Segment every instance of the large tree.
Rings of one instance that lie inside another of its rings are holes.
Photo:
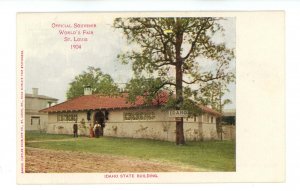
[[[97,68],[89,66],[87,69],[87,71],[83,71],[81,74],[77,75],[73,81],[69,83],[69,88],[66,95],[67,95],[67,99],[71,99],[79,96],[84,95],[84,88],[85,86],[89,86],[92,88],[92,92],[95,93],[100,93],[106,95],[110,95],[117,94],[119,93],[119,89],[117,85],[109,74],[104,74],[101,70],[100,68]]]
[[[184,106],[196,101],[199,94],[199,88],[194,89],[194,84],[206,83],[217,79],[227,81],[233,78],[233,74],[228,71],[230,61],[234,58],[234,50],[228,49],[224,43],[219,43],[215,42],[214,35],[224,30],[219,21],[223,18],[203,17],[201,18],[116,18],[114,22],[114,27],[122,30],[132,48],[131,50],[119,55],[120,60],[125,64],[131,63],[134,73],[134,79],[130,81],[131,93],[140,94],[150,96],[156,96],[161,90],[166,89],[175,91],[175,101],[172,99],[173,108],[177,110],[185,108]],[[185,144],[183,125],[183,120],[181,117],[176,123],[176,144]],[[202,70],[201,65],[202,59],[206,59],[212,66],[213,70]],[[175,75],[171,76],[173,70]],[[135,94],[130,97],[134,98]]]

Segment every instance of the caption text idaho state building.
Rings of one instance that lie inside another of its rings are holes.
[[[85,92],[85,95],[81,96],[42,110],[41,112],[48,112],[48,120],[47,133],[64,134],[73,134],[73,125],[76,121],[78,124],[78,135],[89,135],[91,126],[92,128],[97,121],[104,126],[103,131],[103,136],[140,138],[175,141],[176,131],[176,122],[174,117],[169,117],[169,112],[160,109],[161,105],[167,102],[168,96],[167,94],[160,95],[158,99],[153,101],[152,106],[145,106],[142,97],[138,97],[134,104],[128,102],[126,98],[127,94],[123,94],[120,96],[104,96],[92,94],[89,92]],[[202,109],[202,115],[184,118],[184,127],[185,139],[194,141],[218,139],[216,127],[216,117],[221,114],[210,108],[204,106],[200,106]]]

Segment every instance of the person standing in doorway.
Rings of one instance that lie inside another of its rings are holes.
[[[94,133],[96,138],[99,138],[100,132],[100,123],[99,125],[98,121],[96,121],[94,127]]]
[[[76,121],[73,126],[73,130],[74,138],[77,137],[78,137],[78,128],[77,121]]]

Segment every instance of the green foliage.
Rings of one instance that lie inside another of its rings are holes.
[[[200,92],[199,101],[202,103],[211,105],[213,109],[214,109],[222,113],[223,111],[224,106],[231,103],[231,100],[229,99],[222,99],[222,98],[225,93],[229,91],[228,87],[227,89],[227,84],[226,82],[218,81],[213,81],[206,84],[201,88],[200,87]],[[233,82],[234,80],[230,81]]]
[[[135,102],[136,98],[136,96],[143,96],[146,103],[146,104],[150,104],[154,98],[155,99],[158,98],[159,94],[162,93],[163,90],[167,90],[167,87],[161,88],[166,85],[165,84],[161,79],[162,78],[156,78],[152,77],[146,78],[142,76],[142,77],[131,79],[125,88],[125,91],[129,93],[129,101],[131,102]],[[171,93],[171,91],[167,91],[170,93]]]
[[[227,48],[224,43],[218,43],[214,41],[214,36],[218,33],[222,33],[223,29],[219,22],[222,18],[209,17],[191,18],[151,18],[116,18],[114,22],[114,27],[121,30],[127,39],[129,44],[132,44],[132,50],[119,55],[118,57],[123,64],[132,64],[132,68],[134,72],[134,77],[132,81],[133,85],[128,85],[128,89],[132,91],[131,98],[134,98],[139,95],[148,96],[149,101],[162,90],[172,88],[175,93],[176,101],[172,100],[167,104],[177,110],[187,108],[192,114],[198,113],[192,105],[197,106],[197,101],[201,104],[201,88],[192,88],[193,83],[199,86],[218,80],[228,83],[235,77],[229,70],[229,63],[234,59],[234,50]],[[176,144],[185,144],[183,127],[183,123],[176,121]],[[208,60],[211,64],[211,70],[203,70],[200,63],[201,58]],[[138,81],[145,83],[145,88],[148,92],[141,91],[140,87],[136,85]],[[172,70],[175,72],[175,76],[170,75]],[[204,90],[210,91],[208,88]]]
[[[70,86],[67,92],[67,99],[71,99],[79,96],[84,95],[84,88],[85,86],[89,86],[92,88],[92,92],[95,93],[100,93],[106,95],[114,95],[119,93],[119,89],[117,85],[113,80],[111,76],[107,74],[103,74],[100,68],[97,68],[89,66],[87,70],[88,71],[83,71],[82,73],[75,77],[75,79],[70,83],[69,84]]]
[[[229,64],[235,58],[233,49],[228,49],[224,43],[216,43],[213,39],[216,34],[223,34],[224,30],[219,21],[224,18],[206,17],[199,18],[117,18],[114,22],[114,27],[121,30],[133,48],[129,51],[120,54],[118,57],[123,64],[132,64],[132,68],[134,72],[134,77],[129,83],[126,88],[130,93],[130,101],[134,101],[134,98],[138,95],[145,95],[146,91],[149,99],[155,97],[160,91],[167,90],[172,94],[175,92],[177,99],[182,95],[183,99],[178,101],[170,100],[168,106],[176,107],[180,101],[180,108],[187,107],[191,102],[205,104],[210,103],[211,99],[202,99],[203,94],[209,94],[211,86],[210,82],[221,81],[225,84],[233,82],[235,77],[233,73],[229,71]],[[211,70],[205,71],[199,62],[199,58],[209,60],[211,64]],[[171,75],[172,70],[175,74],[175,70],[180,70],[182,74],[177,76]],[[178,88],[183,83],[182,89]],[[196,89],[194,84],[197,84]]]
[[[153,140],[137,139],[124,138],[102,137],[98,139],[79,138],[74,141],[72,140],[68,141],[64,140],[35,142],[26,142],[26,146],[29,147],[58,150],[103,154],[107,154],[117,156],[131,157],[146,160],[153,160],[163,162],[169,162],[176,163],[179,165],[189,165],[200,171],[235,171],[235,142],[231,141],[226,141],[188,142],[186,146],[182,146],[174,147],[174,143],[170,142]],[[45,134],[43,137],[45,141],[48,140],[53,136]]]

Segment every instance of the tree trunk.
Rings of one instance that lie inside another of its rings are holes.
[[[183,77],[182,69],[183,61],[181,57],[181,47],[183,38],[183,34],[179,32],[180,24],[180,22],[177,22],[177,26],[176,43],[175,47],[176,51],[176,110],[180,110],[183,104],[183,87],[182,83]],[[176,145],[184,145],[185,143],[184,133],[183,126],[183,119],[181,116],[180,120],[176,119]]]
[[[221,83],[219,83],[219,99],[220,111],[221,115],[220,118],[220,122],[219,126],[220,124],[221,136],[221,140],[223,140],[223,135],[222,120],[222,116],[223,114],[222,109],[223,111],[222,106],[222,97],[221,93],[222,93],[221,87]]]
[[[180,110],[183,103],[183,96],[182,89],[183,91],[182,82],[182,72],[181,65],[177,65],[176,68],[176,101],[177,99],[176,106],[176,110]],[[179,121],[177,118],[176,123],[176,143],[177,145],[181,145],[185,144],[184,132],[183,127],[183,118],[181,117]]]

